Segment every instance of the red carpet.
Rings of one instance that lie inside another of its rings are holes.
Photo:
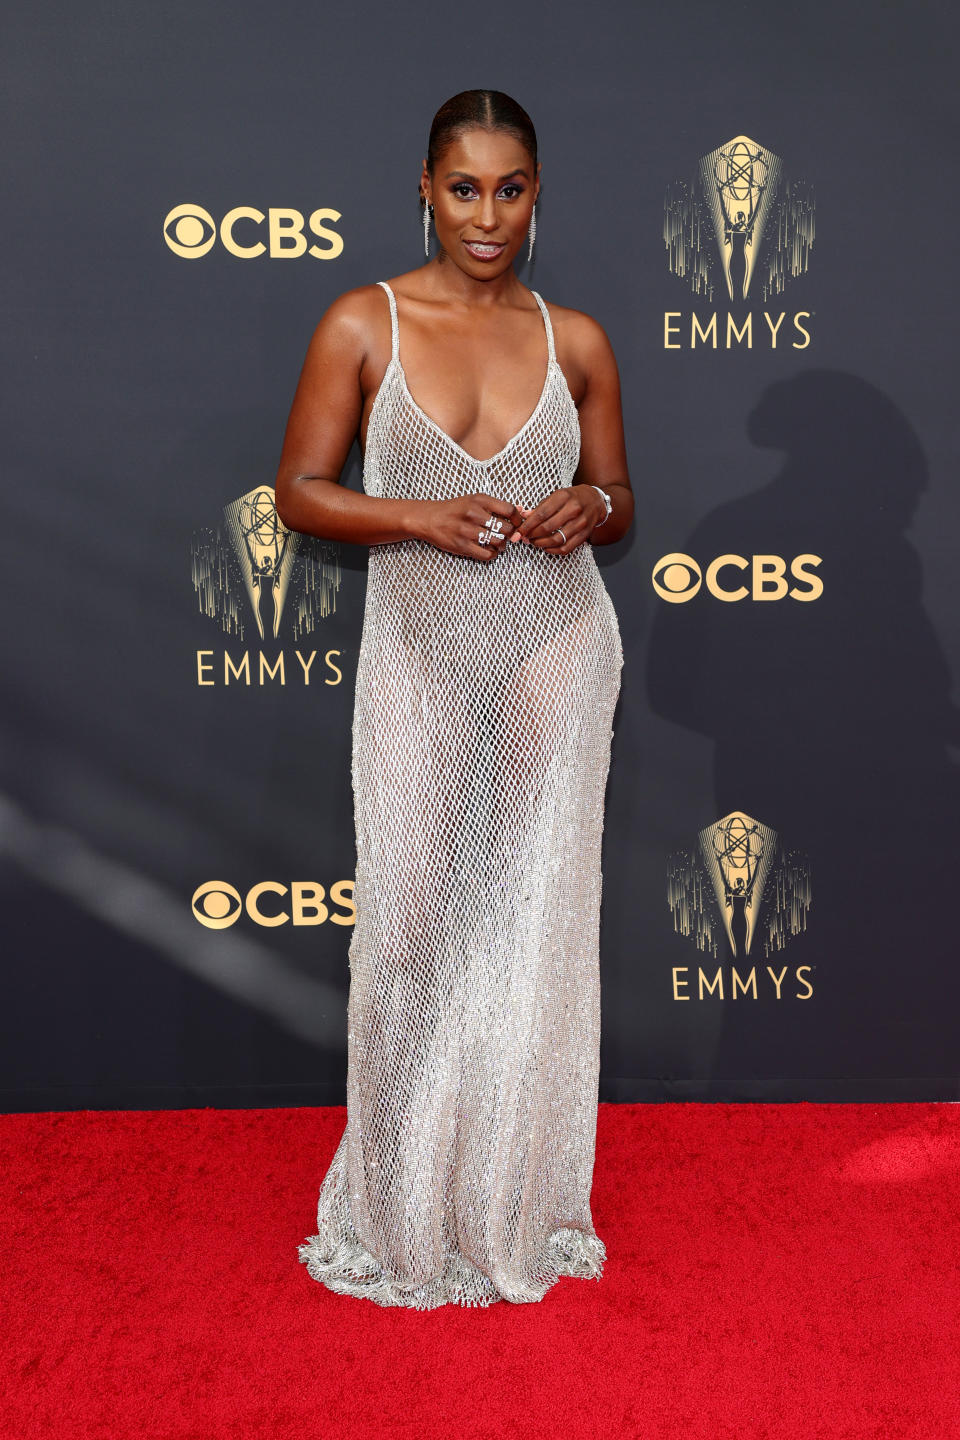
[[[342,1437],[468,1437],[473,1440],[639,1437],[643,1440],[958,1439],[960,1431],[960,1107],[943,1105],[675,1105],[601,1105],[593,1211],[610,1256],[601,1281],[562,1279],[539,1304],[414,1312],[335,1295],[308,1277],[295,1248],[314,1228],[316,1191],[345,1123],[344,1109],[58,1113],[1,1117],[5,1369],[0,1424],[3,1436],[68,1440],[338,1440]]]

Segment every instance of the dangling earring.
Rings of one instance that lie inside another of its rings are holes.
[[[528,261],[532,260],[536,231],[536,207],[535,204],[532,211],[528,235],[529,239],[528,254]]]
[[[425,255],[429,260],[429,243],[430,221],[433,211],[433,206],[424,201],[423,212],[424,245]]]

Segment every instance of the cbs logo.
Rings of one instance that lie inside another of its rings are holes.
[[[218,238],[228,252],[240,259],[253,259],[269,253],[270,258],[298,258],[305,254],[324,260],[336,259],[344,249],[344,239],[325,222],[339,222],[342,214],[333,208],[318,208],[306,218],[299,210],[280,207],[271,208],[265,213],[251,206],[239,206],[230,210],[217,225],[210,213],[198,205],[183,204],[174,207],[163,220],[163,234],[167,246],[181,258],[199,258],[209,253]],[[322,243],[308,243],[308,235],[305,231]]]
[[[298,926],[320,925],[329,919],[335,925],[348,926],[354,924],[356,911],[353,899],[354,880],[341,880],[331,886],[328,897],[323,886],[315,882],[292,882],[289,886],[273,881],[260,882],[251,887],[244,896],[228,882],[209,881],[202,884],[193,893],[191,904],[194,918],[207,928],[220,930],[228,928],[238,920],[243,909],[256,924],[266,927],[274,927],[289,923]],[[326,902],[327,898],[341,910],[332,910]],[[277,897],[266,902],[268,908],[261,908],[266,896]],[[282,903],[289,894],[288,909]]]
[[[685,553],[675,552],[664,556],[655,564],[652,575],[653,588],[662,599],[675,604],[687,602],[697,594],[704,582],[709,593],[720,601],[735,602],[749,597],[756,601],[780,600],[788,595],[795,600],[806,602],[819,598],[823,592],[823,580],[810,572],[821,564],[821,557],[811,554],[799,554],[789,562],[790,583],[787,578],[788,564],[782,557],[774,555],[755,555],[748,559],[735,553],[716,557],[703,572],[695,559]]]

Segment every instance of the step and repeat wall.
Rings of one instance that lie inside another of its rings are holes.
[[[540,135],[543,178],[535,261],[519,274],[548,300],[588,311],[607,328],[619,360],[637,519],[630,536],[595,553],[619,617],[625,653],[604,834],[602,1100],[955,1098],[960,1061],[958,713],[953,682],[960,658],[955,400],[956,22],[940,4],[595,5],[369,6],[85,4],[54,2],[11,16],[3,60],[7,213],[3,350],[6,605],[0,854],[5,909],[0,1106],[6,1110],[343,1103],[354,859],[350,756],[353,691],[366,585],[366,551],[288,532],[275,517],[273,483],[287,414],[311,331],[336,295],[422,263],[418,178],[431,115],[444,98],[471,85],[506,89],[530,111]],[[344,483],[362,485],[355,453]]]

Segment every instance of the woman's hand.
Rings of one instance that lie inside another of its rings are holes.
[[[568,554],[589,538],[592,531],[606,516],[606,506],[598,491],[589,484],[576,484],[553,492],[531,510],[522,512],[524,517],[518,528],[519,539],[559,555]],[[555,532],[563,531],[563,537]]]
[[[514,538],[516,529],[524,519],[525,512],[510,502],[482,493],[477,493],[448,500],[419,502],[413,525],[413,533],[444,551],[489,563],[499,554],[505,541]],[[479,538],[492,515],[501,519],[502,527],[487,543],[481,544]]]

